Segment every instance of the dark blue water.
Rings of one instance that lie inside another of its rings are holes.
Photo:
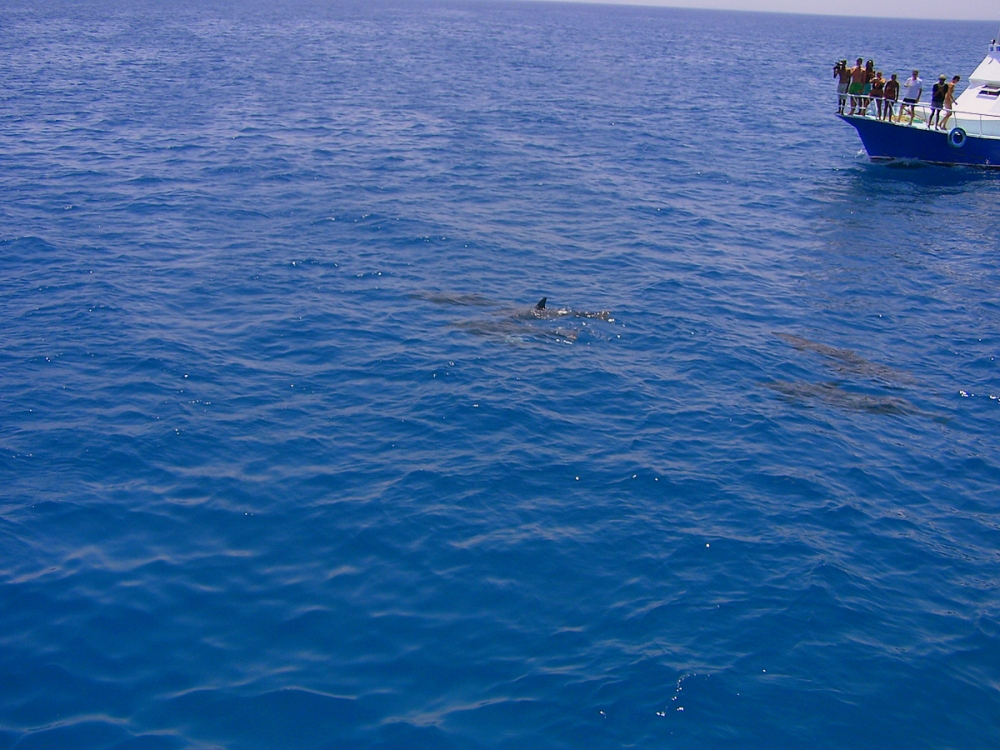
[[[957,168],[892,169],[867,163],[854,130],[834,118],[833,60],[865,55],[887,71],[969,75],[996,31],[987,24],[862,20],[552,4],[403,2],[353,3],[56,2],[0,8],[0,748],[913,748],[987,748],[1000,746],[1000,272],[997,176]]]

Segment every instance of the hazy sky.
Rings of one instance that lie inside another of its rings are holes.
[[[597,2],[636,5],[650,5],[724,9],[863,16],[968,20],[995,20],[1000,28],[1000,1],[996,0],[840,0],[834,1],[814,0],[571,0],[575,2]]]

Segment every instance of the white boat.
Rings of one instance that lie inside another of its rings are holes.
[[[931,116],[931,107],[928,101],[916,104],[912,123],[909,117],[909,106],[896,102],[896,114],[903,107],[907,113],[897,121],[893,118],[878,119],[874,99],[867,110],[854,115],[837,114],[840,118],[855,127],[870,158],[875,161],[916,161],[947,165],[968,165],[1000,169],[1000,44],[994,39],[985,58],[970,76],[968,88],[956,99],[947,130],[927,127]]]

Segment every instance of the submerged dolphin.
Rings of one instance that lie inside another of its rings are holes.
[[[930,416],[905,399],[894,396],[873,395],[849,391],[832,382],[814,383],[805,382],[771,381],[764,384],[783,397],[796,402],[804,402],[818,400],[843,410],[876,414],[901,416],[918,414]]]
[[[454,322],[452,326],[474,334],[489,337],[500,337],[512,343],[526,343],[544,341],[555,341],[561,343],[574,343],[581,333],[592,329],[583,327],[586,323],[576,325],[569,323],[569,319],[591,319],[614,322],[610,311],[604,310],[595,312],[574,310],[569,308],[551,308],[547,306],[548,298],[543,296],[532,308],[517,310],[504,310],[502,306],[478,295],[455,295],[436,293],[413,295],[440,305],[471,306],[486,308],[495,308],[495,314],[470,320]],[[553,326],[552,322],[566,321],[565,325]]]
[[[415,292],[408,295],[412,298],[425,300],[439,305],[454,306],[495,307],[496,303],[478,294],[452,294],[440,292]]]
[[[828,361],[828,365],[837,372],[866,377],[885,384],[914,384],[914,380],[910,375],[881,364],[867,360],[851,350],[837,348],[792,334],[776,332],[775,335],[799,351],[809,351],[820,355]]]
[[[911,375],[881,364],[870,361],[851,350],[837,348],[796,335],[776,332],[775,335],[796,349],[820,355],[830,369],[853,380],[865,379],[887,394],[867,393],[845,389],[839,382],[790,382],[778,380],[766,383],[767,387],[784,397],[796,402],[820,401],[843,410],[888,415],[918,415],[933,418],[937,422],[940,418],[919,408],[909,401],[891,393],[896,393],[917,382]]]
[[[545,341],[551,341],[561,343],[573,343],[579,338],[579,331],[560,327],[551,329],[528,325],[523,321],[512,317],[498,320],[481,320],[461,321],[451,324],[456,328],[480,336],[495,338],[502,338],[511,343],[525,343]]]

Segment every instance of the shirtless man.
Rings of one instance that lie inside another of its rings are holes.
[[[893,72],[889,81],[885,82],[883,97],[884,108],[883,111],[883,120],[891,121],[894,114],[894,109],[899,93],[900,85],[897,78],[897,74]]]
[[[863,116],[867,115],[868,107],[871,101],[869,95],[876,76],[873,60],[869,59],[866,64],[865,69],[865,77],[859,114]]]
[[[944,116],[939,125],[939,129],[943,130],[947,130],[947,123],[953,113],[955,94],[955,88],[960,80],[960,76],[956,75],[949,84],[944,103]]]
[[[883,115],[883,109],[884,89],[886,82],[883,78],[882,71],[877,71],[871,85],[871,101],[875,102],[877,111],[876,113],[877,119],[881,120]]]
[[[851,109],[848,115],[854,115],[856,110],[860,105],[864,90],[867,75],[863,59],[858,57],[856,66],[850,70],[851,82],[848,89],[851,96]]]

